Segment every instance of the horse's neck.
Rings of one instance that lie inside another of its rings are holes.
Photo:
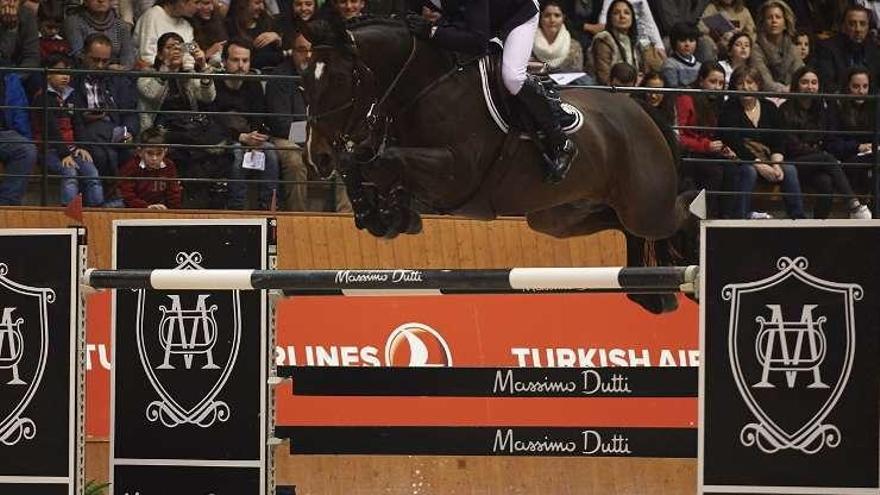
[[[383,31],[367,30],[357,33],[358,43],[365,61],[376,76],[380,94],[384,93],[399,75],[400,79],[389,96],[390,102],[399,109],[408,105],[426,88],[455,68],[455,63],[451,56],[428,43],[414,40],[407,31],[401,29],[399,33],[390,32],[386,26]],[[413,42],[418,43],[413,54]]]

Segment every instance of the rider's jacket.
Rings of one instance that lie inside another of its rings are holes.
[[[497,37],[504,40],[510,32],[530,19],[539,12],[537,0],[439,0],[441,1],[424,0],[424,4],[432,7],[439,3],[439,8],[442,12],[442,18],[432,38],[436,44],[446,49],[478,55],[486,53],[491,39]]]

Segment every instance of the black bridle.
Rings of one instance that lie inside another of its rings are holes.
[[[349,101],[319,114],[307,116],[307,121],[311,126],[319,121],[350,109],[349,117],[343,129],[330,143],[334,153],[353,153],[356,147],[361,146],[376,134],[379,122],[383,122],[381,135],[372,148],[372,157],[362,161],[369,162],[375,160],[387,140],[390,117],[383,112],[385,104],[416,57],[418,46],[417,40],[411,36],[411,49],[408,57],[382,95],[377,97],[375,88],[377,81],[374,71],[362,60],[354,35],[350,33],[351,40],[350,52],[353,59],[352,79],[353,83],[352,95]],[[328,50],[338,51],[339,47],[328,45],[313,46],[313,51]]]

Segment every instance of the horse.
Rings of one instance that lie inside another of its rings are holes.
[[[335,170],[340,174],[352,202],[357,227],[384,238],[421,232],[421,219],[412,205],[414,199],[436,212],[489,220],[501,215],[525,215],[530,229],[559,238],[592,234],[607,229],[623,230],[627,238],[627,263],[631,266],[645,266],[645,242],[670,238],[689,222],[688,196],[678,194],[678,154],[675,136],[628,95],[592,89],[569,89],[562,92],[563,101],[578,108],[585,117],[582,127],[572,136],[580,151],[565,180],[557,184],[545,184],[537,141],[526,139],[521,132],[504,132],[495,124],[484,101],[478,64],[435,47],[411,35],[404,23],[394,19],[374,18],[346,24],[315,20],[299,28],[312,45],[312,57],[303,75],[304,96],[309,107],[306,157],[321,177],[330,178]],[[678,305],[674,295],[632,295],[633,299],[654,314],[674,310]],[[657,251],[657,260],[669,264],[671,256]]]

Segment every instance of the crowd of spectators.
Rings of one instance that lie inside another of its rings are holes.
[[[4,71],[0,83],[5,105],[50,107],[50,112],[8,110],[0,114],[0,159],[6,174],[0,185],[0,205],[20,204],[27,187],[26,175],[44,168],[60,178],[59,200],[64,205],[80,193],[88,206],[308,209],[308,173],[301,154],[304,102],[295,78],[307,64],[312,48],[295,27],[298,21],[333,15],[346,20],[366,14],[385,15],[413,8],[410,0],[84,0],[79,5],[66,0],[0,0],[0,67],[78,68],[101,71],[89,75]],[[776,97],[648,92],[637,95],[663,119],[675,126],[686,158],[682,173],[693,186],[727,194],[710,195],[710,214],[722,218],[764,218],[770,215],[753,209],[750,195],[760,182],[779,185],[788,216],[825,218],[833,214],[831,199],[804,202],[802,192],[840,195],[850,216],[864,219],[869,213],[859,197],[872,192],[870,167],[841,166],[841,162],[873,163],[871,138],[858,133],[874,132],[874,107],[862,99],[831,100],[787,96],[783,93],[841,93],[864,96],[872,91],[880,64],[877,35],[879,3],[859,0],[543,0],[531,69],[565,77],[565,83],[720,90],[771,91]],[[278,78],[213,78],[208,74],[287,76]],[[427,1],[422,14],[437,20]],[[345,208],[345,197],[335,197],[336,208]],[[792,128],[806,132],[769,132]],[[178,184],[176,178],[201,179]],[[825,135],[814,131],[848,131]],[[135,76],[129,70],[153,72]]]

